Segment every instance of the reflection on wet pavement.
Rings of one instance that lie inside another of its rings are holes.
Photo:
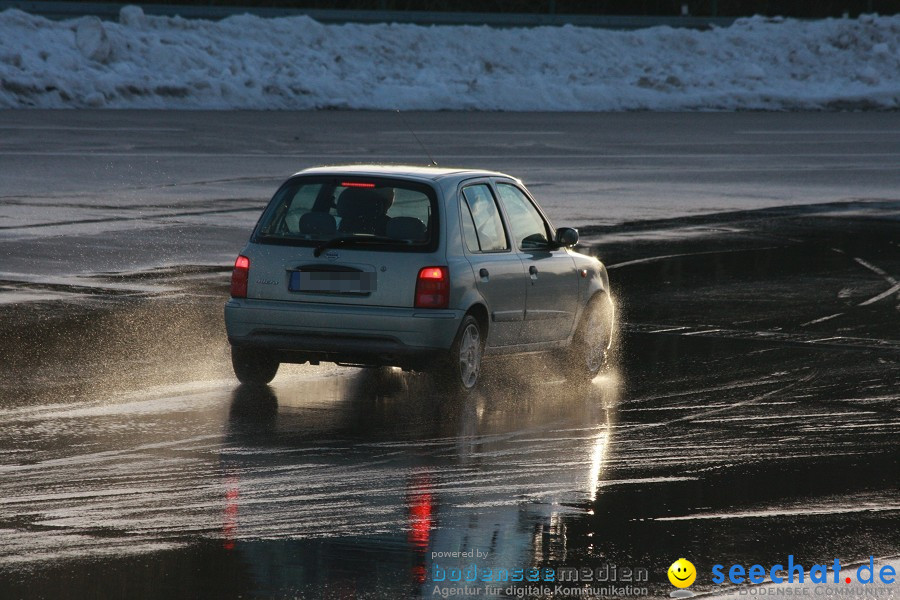
[[[894,556],[898,553],[898,392],[900,385],[898,301],[890,280],[900,273],[895,221],[887,220],[879,218],[740,217],[738,237],[715,235],[607,244],[597,249],[611,265],[625,319],[616,365],[583,390],[559,380],[538,358],[497,363],[483,389],[467,398],[449,397],[421,374],[308,366],[285,369],[270,387],[237,387],[227,372],[217,299],[179,306],[171,298],[131,299],[59,312],[8,308],[4,332],[19,345],[3,347],[0,425],[0,597],[58,596],[73,588],[85,596],[189,597],[432,598],[436,578],[474,565],[483,571],[615,567],[620,586],[626,570],[650,575],[631,584],[662,598],[671,590],[664,573],[674,559],[686,555],[699,570],[695,591],[713,590],[709,575],[712,564],[772,564],[790,555],[806,563]]]

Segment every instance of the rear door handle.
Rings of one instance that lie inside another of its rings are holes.
[[[538,270],[536,266],[533,265],[529,267],[529,272],[532,277],[536,277],[538,273]]]
[[[479,272],[479,276],[483,279],[487,279],[489,277],[489,273],[488,269],[484,268],[481,268]]]

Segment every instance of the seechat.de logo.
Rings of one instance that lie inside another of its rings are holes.
[[[804,583],[808,581],[815,584],[840,583],[850,584],[855,582],[861,584],[869,584],[877,582],[883,584],[893,584],[896,579],[896,569],[889,564],[876,569],[873,556],[869,556],[869,561],[855,568],[851,567],[843,571],[839,559],[834,559],[832,564],[815,564],[806,569],[801,563],[795,563],[793,555],[789,555],[786,564],[774,564],[769,567],[757,564],[746,568],[739,564],[734,564],[729,567],[719,564],[714,565],[712,569],[712,583],[721,584],[727,581],[734,584],[762,584],[768,580],[775,584],[790,583]],[[829,568],[831,573],[829,578]]]

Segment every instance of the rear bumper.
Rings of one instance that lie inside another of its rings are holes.
[[[282,362],[304,362],[309,360],[418,367],[446,352],[452,344],[463,315],[462,310],[430,310],[352,305],[307,303],[244,299],[230,299],[225,306],[225,319],[229,342],[233,345],[275,352]]]

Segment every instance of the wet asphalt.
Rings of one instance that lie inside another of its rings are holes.
[[[687,557],[699,571],[693,592],[747,597],[748,587],[712,583],[712,566],[786,563],[788,555],[804,565],[895,561],[900,554],[898,435],[900,427],[900,200],[847,199],[825,202],[588,223],[581,227],[585,250],[607,263],[621,321],[613,362],[586,390],[563,382],[541,357],[491,362],[481,388],[467,398],[449,396],[422,374],[307,366],[285,366],[269,387],[243,388],[231,376],[221,316],[230,270],[213,255],[221,246],[205,237],[190,248],[201,260],[120,270],[111,263],[129,247],[124,232],[80,233],[79,255],[108,257],[110,268],[63,279],[54,264],[72,264],[65,236],[0,238],[5,271],[39,264],[31,281],[4,274],[0,286],[18,296],[0,306],[0,598],[437,598],[436,588],[465,588],[435,580],[452,569],[614,569],[615,586],[662,599],[673,590],[665,571],[676,558]],[[563,593],[502,584],[493,592],[481,581],[479,597],[561,598]],[[136,231],[149,249],[185,247],[181,229]],[[628,582],[624,572],[643,572],[647,580]],[[438,553],[470,552],[474,557],[446,557]],[[879,597],[899,597],[895,586]]]
[[[478,549],[486,558],[456,561],[485,568],[615,566],[649,571],[644,587],[652,598],[668,594],[665,568],[680,555],[690,558],[700,572],[694,591],[714,590],[709,573],[713,564],[771,564],[792,555],[807,564],[896,556],[898,549],[898,393],[900,386],[900,305],[889,274],[900,272],[899,206],[881,203],[738,212],[638,226],[605,231],[609,242],[589,248],[608,263],[622,321],[615,362],[588,390],[577,390],[555,377],[542,360],[495,362],[483,388],[468,398],[449,397],[422,375],[309,366],[286,368],[270,387],[240,388],[229,376],[220,320],[228,273],[213,271],[155,274],[190,295],[101,297],[83,304],[36,303],[3,305],[0,515],[0,593],[1,597],[267,597],[380,598],[433,597],[435,569],[457,565],[432,553]]]

